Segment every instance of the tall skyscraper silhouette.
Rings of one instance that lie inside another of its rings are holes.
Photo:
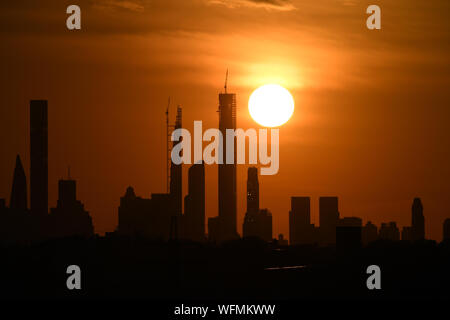
[[[319,197],[319,216],[320,224],[321,240],[326,244],[331,244],[335,243],[336,237],[336,229],[339,219],[338,201],[338,197]]]
[[[227,87],[225,83],[225,88],[224,93],[219,93],[219,129],[223,136],[223,140],[218,150],[222,150],[223,160],[223,164],[218,164],[218,206],[218,230],[219,234],[217,236],[218,240],[226,240],[238,238],[236,221],[237,217],[236,180],[236,137],[233,138],[233,157],[227,153],[226,129],[236,129],[236,94],[232,93],[227,93]],[[234,159],[233,164],[227,164],[227,157]]]
[[[10,202],[10,208],[14,210],[27,210],[27,186],[26,177],[22,163],[19,155],[17,155],[13,179],[11,195]]]
[[[259,204],[259,193],[258,170],[255,166],[248,168],[247,191],[247,210],[244,218],[243,229],[243,237],[257,237],[265,241],[272,241],[272,213],[267,209],[260,209]]]
[[[204,163],[202,162],[197,164],[193,164],[189,169],[188,174],[188,193],[185,198],[185,213],[184,220],[185,236],[189,239],[196,241],[203,241],[205,238],[205,170]]]
[[[40,227],[31,224],[29,212],[27,204],[27,184],[25,172],[19,155],[17,155],[16,160],[11,191],[9,209],[4,204],[0,203],[0,243],[8,244],[17,243],[28,243],[28,241],[35,239],[36,230]]]
[[[47,100],[30,100],[30,155],[31,159],[30,172],[30,190],[31,210],[32,214],[42,216],[48,214],[48,119]]]
[[[423,207],[420,198],[416,198],[413,200],[412,209],[412,226],[411,224],[412,232],[412,239],[413,241],[422,240],[425,238],[425,231],[424,227],[425,221],[424,223]]]
[[[313,232],[314,228],[310,222],[310,197],[291,197],[291,209],[289,213],[289,241],[291,245],[311,243],[314,241],[313,236]]]
[[[252,167],[248,168],[247,191],[247,213],[258,213],[259,211],[259,188],[258,173],[258,169],[255,167]]]

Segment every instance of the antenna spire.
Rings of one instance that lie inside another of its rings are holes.
[[[225,80],[224,89],[225,93],[227,93],[227,87],[228,73],[228,69],[227,67]]]

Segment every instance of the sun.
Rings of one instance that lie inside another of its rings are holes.
[[[259,124],[266,127],[277,127],[282,125],[288,121],[294,112],[294,99],[288,90],[281,86],[276,84],[266,84],[254,90],[249,99],[248,106],[251,117]]]

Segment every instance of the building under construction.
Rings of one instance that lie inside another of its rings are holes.
[[[219,164],[218,175],[218,217],[209,219],[208,224],[209,236],[211,240],[220,241],[232,240],[238,238],[237,229],[237,208],[236,175],[236,139],[234,136],[233,147],[233,154],[234,160],[232,164],[227,164],[227,142],[225,138],[221,141],[219,148],[223,153],[223,163]],[[224,89],[224,93],[219,93],[219,129],[224,137],[226,137],[226,129],[236,129],[236,94],[227,92],[227,81],[228,71],[227,73]]]

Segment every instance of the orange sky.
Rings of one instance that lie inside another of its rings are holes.
[[[237,125],[242,128],[259,127],[248,116],[247,103],[250,93],[259,85],[270,82],[280,83],[291,91],[296,102],[296,109],[290,121],[280,129],[280,170],[277,176],[260,176],[261,207],[269,207],[273,214],[274,236],[282,231],[287,237],[290,196],[312,196],[312,221],[318,223],[318,197],[322,195],[339,195],[341,216],[358,216],[376,223],[396,220],[400,226],[410,225],[410,209],[413,197],[422,197],[428,237],[441,240],[443,219],[450,217],[450,131],[448,127],[450,116],[450,24],[446,15],[450,10],[450,2],[446,0],[426,1],[363,1],[341,0],[307,1],[271,0],[200,0],[186,1],[164,0],[141,0],[57,1],[1,1],[0,6],[0,30],[3,48],[0,52],[1,79],[0,142],[2,153],[0,160],[0,197],[9,199],[15,156],[18,152],[27,164],[29,160],[28,100],[33,99],[49,99],[49,167],[50,207],[56,204],[57,180],[66,175],[67,165],[72,166],[72,176],[78,180],[78,197],[92,214],[97,232],[113,231],[117,223],[117,206],[128,185],[133,185],[138,195],[145,196],[165,190],[165,108],[168,96],[183,106],[183,123],[190,130],[194,120],[203,120],[203,128],[217,127],[218,94],[222,87],[226,68],[230,70],[229,91],[237,93]],[[207,216],[217,215],[217,168],[207,167]],[[245,209],[246,165],[238,167],[238,228],[240,233]],[[365,25],[365,8],[370,4],[379,4],[382,12],[382,30],[370,32]],[[77,3],[82,9],[82,31],[68,31],[65,26],[66,6]]]

